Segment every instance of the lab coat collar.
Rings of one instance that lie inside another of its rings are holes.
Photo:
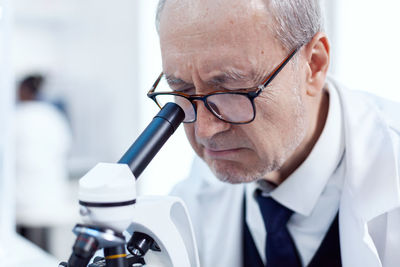
[[[354,204],[354,210],[361,218],[365,223],[375,218],[400,206],[399,169],[397,159],[395,154],[393,142],[387,122],[380,111],[370,101],[367,97],[360,97],[360,94],[347,90],[341,90],[339,86],[330,79],[330,83],[338,88],[339,96],[341,100],[343,111],[345,115],[344,123],[346,156],[346,166],[347,166],[345,183],[344,187],[348,189]]]
[[[325,188],[329,180],[339,165],[344,153],[343,119],[339,98],[335,88],[327,84],[326,89],[329,93],[329,110],[325,126],[318,140],[313,149],[307,158],[298,169],[293,172],[282,184],[270,193],[273,198],[285,206],[297,213],[308,217],[314,209],[319,199],[322,192]],[[303,187],[303,191],[298,189]]]

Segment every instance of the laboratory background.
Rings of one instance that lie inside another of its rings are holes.
[[[68,258],[75,238],[71,230],[79,220],[77,193],[78,179],[99,162],[116,162],[123,154],[159,110],[146,94],[162,69],[158,38],[154,23],[157,0],[0,0],[0,266],[55,266],[60,261]],[[332,62],[330,73],[352,89],[367,91],[400,102],[400,92],[398,82],[398,71],[400,35],[398,31],[400,2],[392,0],[373,1],[369,0],[323,0],[326,21],[325,25],[332,47]],[[138,182],[139,195],[167,195],[174,185],[188,175],[194,155],[181,126],[143,173]],[[24,102],[21,91],[28,87],[34,88],[36,94],[34,104]]]

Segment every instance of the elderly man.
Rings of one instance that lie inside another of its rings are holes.
[[[261,266],[377,266],[400,266],[400,191],[399,184],[400,134],[399,105],[363,94],[348,91],[327,76],[330,59],[330,46],[327,36],[323,31],[321,13],[318,0],[169,0],[160,2],[157,17],[163,63],[163,72],[149,95],[160,105],[172,99],[185,110],[185,130],[192,147],[201,159],[195,162],[191,176],[173,191],[186,202],[193,220],[202,267]]]

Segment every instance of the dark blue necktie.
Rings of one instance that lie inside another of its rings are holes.
[[[265,248],[267,263],[267,267],[302,267],[301,262],[296,248],[292,238],[287,229],[287,223],[293,213],[294,212],[280,204],[270,197],[263,197],[259,190],[256,197],[259,205],[266,229],[267,233],[266,248]]]

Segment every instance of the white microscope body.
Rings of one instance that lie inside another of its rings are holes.
[[[127,164],[99,163],[79,181],[79,198],[81,206],[81,215],[84,223],[93,225],[106,226],[121,232],[126,230],[131,235],[135,232],[143,233],[153,238],[161,251],[149,251],[144,257],[147,266],[190,267],[199,267],[199,263],[196,244],[191,222],[185,205],[179,198],[167,196],[141,197],[136,197],[136,180]],[[118,203],[112,207],[106,204]]]
[[[130,267],[146,266],[157,267],[199,267],[199,259],[192,226],[187,210],[184,204],[179,198],[163,196],[155,197],[136,197],[136,180],[151,160],[184,119],[185,113],[179,106],[173,103],[167,103],[124,155],[117,163],[99,163],[82,178],[79,183],[79,197],[80,211],[84,224],[75,225],[74,232],[77,236],[70,259],[66,262],[62,262],[59,266],[72,267]],[[98,249],[103,249],[105,258],[96,259],[90,264],[90,260]],[[127,243],[124,232],[131,236]],[[127,250],[132,254],[128,255]]]

